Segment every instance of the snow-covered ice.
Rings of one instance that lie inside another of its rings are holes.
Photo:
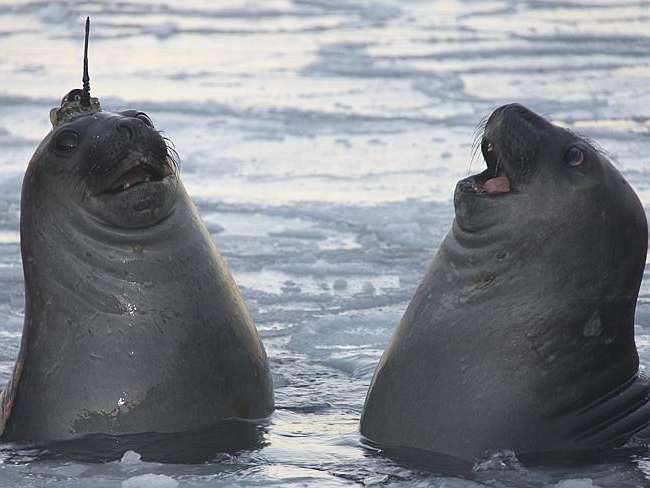
[[[168,476],[163,474],[143,474],[145,475],[140,475],[129,478],[121,483],[122,488],[175,488],[179,486],[179,482]]]

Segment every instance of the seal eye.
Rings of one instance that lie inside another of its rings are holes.
[[[69,152],[76,148],[78,144],[78,135],[73,131],[69,130],[65,130],[57,134],[55,141],[57,149],[62,152]]]
[[[151,120],[145,113],[139,112],[136,116],[136,117],[149,127],[153,128],[154,126],[153,122]]]
[[[580,166],[584,162],[585,156],[584,152],[580,147],[576,146],[572,146],[566,151],[564,158],[565,163],[571,166]]]

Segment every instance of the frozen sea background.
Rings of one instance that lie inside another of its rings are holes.
[[[361,443],[357,425],[367,386],[382,351],[453,218],[452,197],[455,181],[481,169],[483,161],[471,161],[471,145],[477,123],[499,105],[517,100],[557,122],[593,138],[613,156],[648,208],[650,196],[650,5],[647,1],[382,1],[361,0],[79,1],[55,2],[0,0],[0,385],[7,382],[17,353],[23,324],[24,299],[18,229],[21,176],[37,144],[50,129],[48,112],[70,88],[80,86],[83,19],[92,15],[90,62],[92,91],[106,109],[140,108],[174,141],[182,160],[182,177],[240,287],[266,345],[274,378],[277,409],[269,420],[261,448],[220,455],[204,464],[167,464],[143,461],[133,451],[108,464],[49,459],[32,450],[0,445],[0,487],[73,487],[382,486],[472,488],[477,486],[582,488],[650,486],[650,453],[643,451],[580,464],[527,465],[505,451],[467,468],[439,468],[388,456]],[[650,278],[643,283],[637,317],[637,342],[644,370],[650,365]]]

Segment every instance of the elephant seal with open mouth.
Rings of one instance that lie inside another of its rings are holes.
[[[53,128],[39,146],[29,164],[23,181],[21,209],[21,244],[26,290],[25,322],[20,351],[10,383],[1,396],[0,425],[3,440],[16,441],[60,440],[93,433],[114,434],[183,432],[210,426],[225,418],[263,418],[273,412],[273,389],[265,350],[236,285],[181,182],[170,149],[147,115],[134,109],[115,113],[100,110],[97,98],[90,98],[86,73],[83,90],[73,90],[64,98],[61,109],[53,110]]]
[[[576,134],[554,125],[519,104],[499,107],[487,121],[481,147],[488,169],[457,184],[455,195],[455,220],[404,315],[378,365],[366,399],[360,426],[363,437],[385,446],[420,448],[474,461],[487,450],[511,449],[518,453],[580,450],[612,445],[650,423],[649,383],[639,372],[634,336],[635,306],[646,260],[647,226],[644,210],[632,188],[604,154]]]

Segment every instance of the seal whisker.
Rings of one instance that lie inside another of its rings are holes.
[[[480,143],[479,145],[477,141],[476,143],[473,144],[473,145],[468,172],[470,174],[472,170],[472,166],[477,159],[478,161],[478,156],[480,149]]]
[[[487,115],[481,118],[477,124],[475,129],[475,133],[479,132],[483,132],[487,123],[489,116]]]
[[[468,172],[471,173],[471,169],[474,161],[478,159],[478,155],[481,147],[481,143],[485,130],[485,125],[482,121],[476,128],[474,137],[472,142],[472,146],[470,162]]]
[[[475,134],[472,141],[472,146],[476,146],[482,139],[484,134],[484,130],[480,130],[480,131],[475,132]]]
[[[501,166],[502,162],[502,156],[499,154],[497,154],[496,162],[493,173],[495,176],[499,174],[499,170]]]
[[[175,148],[174,142],[169,138],[165,136],[163,131],[158,131],[162,138],[165,144],[167,151],[167,159],[172,166],[175,172],[178,173],[180,172],[180,165],[181,161],[180,156]]]

